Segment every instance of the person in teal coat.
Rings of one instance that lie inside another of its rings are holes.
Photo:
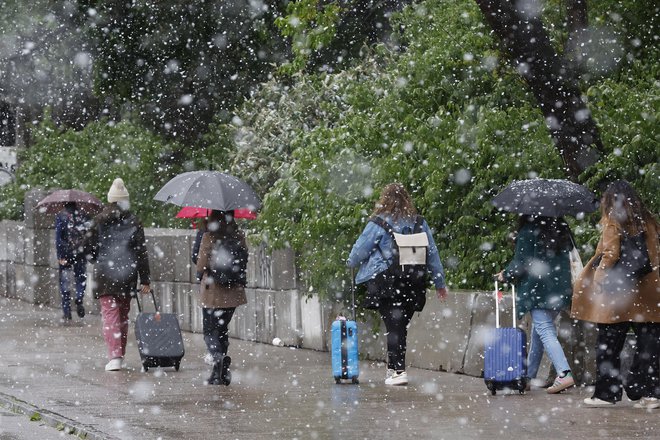
[[[547,392],[553,394],[575,385],[569,364],[557,337],[557,330],[554,322],[560,311],[570,307],[572,290],[569,253],[573,246],[573,242],[570,230],[563,218],[522,215],[520,219],[516,241],[514,258],[503,271],[497,274],[499,280],[513,283],[516,288],[516,302],[519,319],[529,312],[532,318],[532,326],[527,369],[529,378],[534,379],[538,372],[544,349],[559,374]]]

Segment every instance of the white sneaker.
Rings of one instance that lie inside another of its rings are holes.
[[[660,399],[652,397],[642,397],[638,402],[634,404],[634,408],[647,409],[656,409],[660,408]]]
[[[211,366],[214,364],[214,360],[213,356],[209,353],[206,353],[203,358],[205,364]]]
[[[588,397],[590,398],[585,398],[583,402],[587,405],[589,406],[598,407],[611,406],[615,404],[616,403],[607,401],[598,398],[592,397]]]
[[[386,372],[386,376],[385,378],[386,380],[390,378],[394,375],[396,371],[394,369],[390,369],[388,368]]]
[[[107,363],[105,367],[105,371],[120,371],[122,368],[122,358],[116,358],[112,359]]]
[[[408,379],[407,374],[404,370],[403,372],[394,372],[394,374],[390,377],[385,380],[385,384],[388,385],[398,386],[407,385],[408,383]]]

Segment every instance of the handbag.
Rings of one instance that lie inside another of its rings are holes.
[[[646,275],[652,272],[652,268],[646,244],[646,238],[644,232],[634,235],[629,235],[624,232],[621,236],[619,258],[613,266],[608,269],[603,288],[607,291],[611,292],[637,284]],[[598,268],[602,259],[602,253],[593,263],[594,269]]]
[[[584,267],[580,256],[578,251],[576,247],[573,247],[569,252],[570,267],[571,273],[571,280],[572,284],[575,284],[579,278]]]

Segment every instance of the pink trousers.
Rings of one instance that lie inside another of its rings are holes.
[[[131,298],[127,297],[111,296],[100,296],[103,331],[103,335],[107,346],[109,359],[120,358],[124,357],[127,340],[127,336],[129,325],[129,315]]]

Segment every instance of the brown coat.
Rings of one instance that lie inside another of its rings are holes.
[[[660,254],[658,238],[658,231],[655,225],[646,225],[646,242],[653,271],[642,278],[638,286],[632,286],[628,289],[614,293],[604,292],[601,287],[607,272],[619,259],[621,230],[619,226],[613,223],[608,223],[604,227],[594,255],[585,266],[579,278],[574,285],[573,299],[571,313],[573,318],[596,323],[641,322],[660,322],[660,278],[659,274]],[[596,260],[602,253],[602,258],[598,268],[593,267]]]
[[[202,307],[209,308],[234,308],[247,303],[247,300],[244,287],[233,287],[229,288],[221,286],[208,279],[209,260],[213,246],[213,242],[210,232],[203,235],[196,267],[197,273],[203,273],[200,288],[201,301]],[[245,241],[244,237],[241,238]]]

